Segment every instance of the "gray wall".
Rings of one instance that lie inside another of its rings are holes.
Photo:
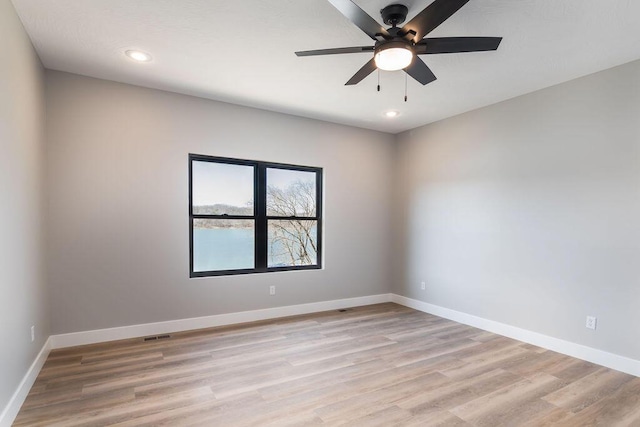
[[[3,327],[2,343],[0,347],[0,414],[6,405],[50,333],[48,305],[43,276],[43,209],[42,174],[44,151],[42,132],[44,118],[43,69],[9,0],[0,0],[0,120],[0,323]],[[29,330],[32,325],[36,326],[36,339],[32,344]]]
[[[640,360],[640,157],[640,62],[634,62],[401,134],[396,159],[397,221],[396,293],[446,307]],[[585,315],[598,316],[597,332],[585,329]],[[419,290],[423,279],[428,288]]]
[[[391,237],[390,183],[394,137],[390,135],[64,73],[46,71],[48,167],[47,182],[50,201],[48,216],[49,256],[48,278],[52,297],[52,329],[55,334],[361,296],[386,293],[391,277],[389,241]],[[188,279],[188,153],[262,160],[323,167],[325,178],[325,268],[321,270]],[[277,296],[268,296],[268,285],[277,285]]]

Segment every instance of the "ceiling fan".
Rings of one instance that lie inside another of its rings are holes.
[[[431,54],[490,51],[497,49],[502,39],[501,37],[458,37],[424,38],[431,32],[466,4],[470,0],[435,0],[401,28],[397,26],[404,22],[409,9],[401,4],[392,4],[380,10],[383,22],[391,27],[385,28],[352,1],[348,0],[330,0],[328,1],[353,23],[375,41],[374,46],[346,47],[294,52],[298,56],[309,56],[369,52],[375,54],[345,85],[355,85],[377,69],[392,71],[403,70],[410,76],[425,86],[437,78],[426,64],[416,55]]]

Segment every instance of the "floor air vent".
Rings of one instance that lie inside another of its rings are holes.
[[[157,340],[166,339],[170,338],[171,336],[167,334],[168,335],[161,335],[149,337],[145,337],[143,340],[146,342],[147,341],[153,341]]]

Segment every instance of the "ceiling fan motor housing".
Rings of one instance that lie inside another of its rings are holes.
[[[408,8],[401,4],[393,4],[388,6],[387,6],[380,11],[382,17],[385,24],[390,25],[394,27],[404,22],[408,13]]]

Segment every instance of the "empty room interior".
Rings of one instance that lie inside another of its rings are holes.
[[[0,0],[0,322],[6,329],[0,347],[0,426],[640,426],[640,10],[640,2],[627,0],[303,0],[186,1],[150,0]]]

